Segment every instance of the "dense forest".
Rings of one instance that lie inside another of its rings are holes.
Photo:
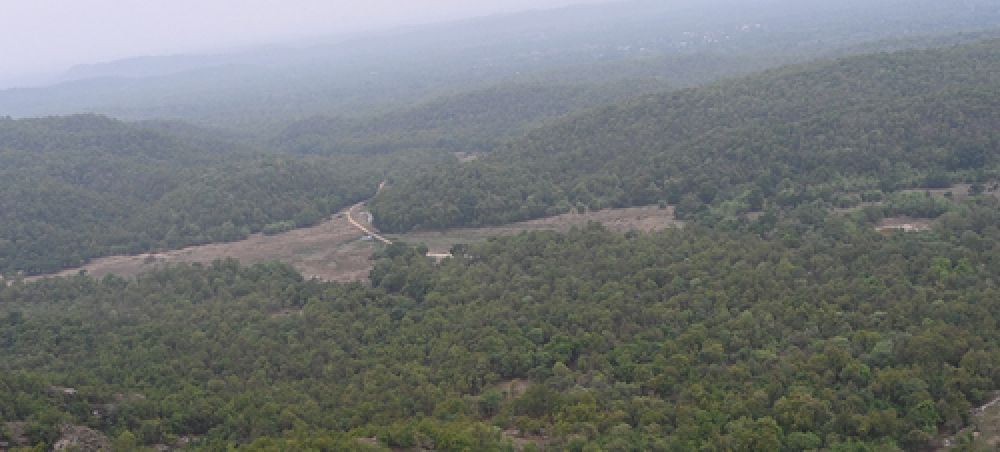
[[[274,232],[310,225],[346,206],[371,196],[381,179],[385,162],[355,158],[327,159],[257,154],[228,141],[169,124],[128,124],[98,116],[81,116],[28,120],[0,120],[0,230],[0,274],[47,272],[78,265],[92,257],[176,248],[201,243],[238,240],[256,232]]]
[[[456,257],[437,265],[418,250],[397,244],[381,252],[369,287],[307,281],[280,263],[243,268],[234,262],[169,268],[128,281],[111,276],[97,281],[85,276],[0,288],[0,347],[5,350],[0,375],[0,419],[24,420],[21,431],[33,443],[54,441],[63,422],[85,425],[109,435],[119,444],[171,444],[184,437],[206,451],[239,444],[250,450],[333,450],[395,447],[446,450],[512,450],[512,439],[523,435],[550,447],[571,450],[916,450],[968,423],[970,408],[984,402],[1000,382],[999,288],[1000,204],[986,194],[949,205],[940,226],[930,233],[881,235],[871,228],[875,207],[843,217],[817,205],[798,207],[785,216],[712,228],[694,226],[651,234],[612,234],[596,224],[567,234],[532,233],[454,249]]]
[[[675,204],[681,217],[758,211],[770,205],[789,206],[820,200],[841,208],[859,204],[867,193],[890,192],[903,188],[946,186],[955,181],[980,181],[995,177],[1000,145],[1000,40],[963,46],[857,57],[769,71],[764,74],[703,87],[647,97],[571,118],[503,146],[487,158],[472,163],[444,165],[403,175],[371,205],[379,227],[388,231],[502,223],[579,210],[664,203]]]
[[[1000,9],[994,0],[703,1],[633,0],[507,15],[198,56],[148,57],[77,68],[55,87],[0,91],[0,116],[94,111],[135,121],[90,114],[0,120],[0,451],[39,452],[77,446],[92,451],[574,451],[813,451],[854,452],[934,450],[949,441],[960,451],[977,450],[979,407],[1000,403],[1000,37]],[[572,212],[656,204],[681,220],[660,231],[618,233],[597,223],[558,232],[537,230],[455,247],[434,259],[420,243],[351,243],[372,257],[368,278],[348,284],[309,279],[284,262],[245,265],[223,256],[211,264],[163,265],[137,276],[34,278],[103,256],[163,251],[310,226],[369,198],[375,224],[385,233],[504,224]]]

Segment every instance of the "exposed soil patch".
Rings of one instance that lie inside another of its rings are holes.
[[[82,270],[97,278],[110,274],[126,277],[131,277],[168,264],[191,263],[209,263],[217,259],[234,258],[245,264],[273,261],[281,261],[292,265],[306,277],[332,281],[354,281],[366,279],[371,267],[370,259],[375,249],[375,244],[358,240],[364,235],[350,223],[343,212],[329,220],[314,227],[299,229],[272,236],[257,234],[238,242],[211,244],[160,253],[109,257],[97,259],[82,267],[68,270],[52,275],[25,278],[28,282],[52,276],[62,277],[75,275]]]
[[[80,426],[73,426],[67,425],[62,428],[62,437],[53,447],[54,451],[96,452],[110,450],[111,446],[110,442],[107,437],[101,433],[86,427]]]
[[[849,207],[835,207],[831,210],[835,213],[840,214],[848,214],[861,211],[868,207],[879,206],[883,205],[883,202],[862,202],[855,206]]]
[[[361,240],[367,235],[351,223],[345,210],[322,224],[271,236],[257,234],[238,242],[211,244],[160,253],[108,257],[97,259],[82,267],[66,270],[55,274],[25,278],[28,283],[49,277],[68,277],[78,274],[82,270],[97,278],[112,274],[124,277],[132,277],[165,265],[185,263],[210,263],[216,259],[233,258],[247,265],[263,262],[280,261],[292,265],[306,277],[329,281],[348,282],[366,280],[372,267],[371,257],[379,244],[374,241]],[[574,226],[582,226],[591,221],[601,222],[611,230],[622,232],[631,230],[652,231],[680,225],[674,218],[672,208],[662,209],[655,206],[598,211],[582,214],[571,214],[495,227],[483,228],[457,229],[440,232],[422,232],[389,237],[409,243],[424,243],[428,245],[431,257],[444,258],[454,244],[480,242],[492,237],[517,234],[522,231],[543,230],[567,231]],[[367,211],[361,206],[354,206],[353,218],[363,226],[370,227]]]
[[[973,417],[971,425],[956,434],[940,440],[935,450],[941,451],[952,450],[960,447],[964,450],[981,451],[991,451],[1000,450],[1000,393],[997,393],[986,404],[973,409],[971,413]]]
[[[883,233],[900,232],[924,232],[932,230],[935,219],[921,219],[902,216],[896,217],[886,218],[878,222],[876,226],[876,230]]]
[[[567,231],[573,227],[581,227],[590,222],[600,222],[610,230],[621,233],[633,230],[647,232],[682,226],[683,223],[675,219],[672,206],[662,210],[657,206],[640,207],[603,210],[581,214],[575,213],[493,227],[452,229],[443,231],[429,231],[389,236],[390,239],[413,244],[423,243],[428,246],[431,254],[447,254],[455,244],[469,244],[484,241],[492,237],[515,235],[523,231]]]

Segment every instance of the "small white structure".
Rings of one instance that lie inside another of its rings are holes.
[[[907,224],[891,225],[880,226],[876,228],[880,232],[903,232],[908,233],[921,232],[925,232],[931,230],[931,227],[928,225],[919,224],[915,224],[905,223]]]

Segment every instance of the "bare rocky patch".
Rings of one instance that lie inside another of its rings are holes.
[[[61,432],[62,436],[53,447],[53,451],[97,452],[111,450],[111,444],[107,437],[101,433],[86,427],[80,426],[67,425],[62,427]]]

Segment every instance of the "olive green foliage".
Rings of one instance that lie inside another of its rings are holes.
[[[375,450],[507,451],[522,450],[688,451],[921,450],[969,425],[972,409],[989,401],[1000,386],[1000,201],[995,197],[1000,119],[1000,40],[952,48],[874,55],[788,68],[716,85],[635,99],[543,127],[473,163],[443,162],[448,150],[490,145],[554,115],[586,105],[606,93],[528,84],[477,92],[339,127],[338,119],[297,123],[271,144],[294,153],[264,155],[220,133],[177,124],[131,124],[90,116],[0,122],[0,272],[45,272],[98,256],[169,248],[303,227],[372,194],[386,174],[393,180],[371,208],[385,230],[500,223],[570,211],[645,204],[674,205],[687,226],[653,233],[613,233],[594,223],[565,233],[535,232],[452,248],[454,256],[440,261],[426,257],[426,247],[395,244],[378,250],[369,285],[307,281],[290,266],[277,263],[242,266],[234,261],[167,267],[133,278],[75,276],[26,284],[20,278],[0,283],[0,428],[13,421],[34,451],[54,447],[66,425],[83,425],[106,434],[117,451],[190,441],[190,450],[312,451]],[[877,234],[875,222],[894,215],[938,218],[933,232]],[[304,95],[291,85],[265,107],[285,119]],[[965,197],[937,197],[901,188],[945,188],[958,181],[977,182]],[[365,90],[378,91],[398,80],[360,64],[354,70],[372,77]],[[786,45],[767,30],[745,41],[758,51]],[[965,0],[934,9],[942,14],[982,7],[984,0]],[[365,103],[376,97],[361,91],[353,99],[311,95],[319,102]],[[547,67],[564,69],[581,55],[575,53]],[[429,74],[419,78],[447,85],[451,79]],[[509,60],[489,73],[520,66]],[[355,153],[387,156],[300,156]],[[351,93],[329,87],[309,93]],[[515,48],[519,60],[536,58]]]
[[[944,186],[957,181],[995,178],[1000,148],[1000,41],[989,41],[960,47],[864,56],[771,71],[764,74],[700,88],[647,97],[582,115],[539,130],[500,149],[488,157],[472,163],[444,165],[399,176],[392,187],[377,198],[372,207],[379,226],[388,231],[504,223],[572,210],[657,204],[664,201],[675,205],[681,218],[695,218],[711,208],[733,213],[762,210],[766,206],[788,207],[819,200],[843,208],[862,201],[857,194],[875,190],[889,192],[903,188]]]
[[[804,448],[910,450],[924,446],[941,430],[957,430],[966,424],[970,408],[984,401],[1000,382],[997,328],[1000,272],[1000,204],[983,196],[955,208],[935,233],[882,236],[863,216],[829,216],[813,206],[796,209],[769,226],[759,223],[723,228],[692,227],[651,234],[616,235],[594,225],[565,234],[532,233],[461,248],[458,256],[439,264],[400,244],[383,250],[372,274],[374,288],[307,281],[279,263],[244,268],[233,262],[163,269],[135,280],[75,278],[0,288],[0,420],[32,420],[39,440],[49,441],[44,428],[67,419],[116,435],[129,430],[144,445],[192,434],[204,445],[251,444],[252,450],[374,448],[353,438],[378,438],[380,446],[435,448],[439,450],[509,450],[506,428],[543,437],[556,448],[600,447],[606,450],[795,450]],[[501,382],[526,381],[526,392],[503,392]],[[76,387],[75,396],[51,393],[50,387]]]
[[[311,225],[345,206],[373,195],[382,175],[377,163],[345,158],[338,160],[281,156],[258,156],[227,140],[207,138],[189,131],[167,132],[96,116],[76,116],[33,120],[0,120],[0,239],[0,273],[40,273],[78,265],[88,258],[113,254],[134,253],[210,242],[238,240],[254,232]]]

